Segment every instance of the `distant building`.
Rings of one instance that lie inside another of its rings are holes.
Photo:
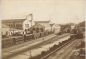
[[[31,22],[29,20],[23,19],[13,19],[9,20],[2,20],[2,26],[3,24],[9,26],[10,28],[23,30],[27,29],[31,27]]]
[[[9,26],[5,25],[2,25],[3,29],[2,27],[2,35],[10,35],[10,30]]]
[[[56,34],[60,32],[60,30],[61,26],[58,24],[56,24],[53,26],[55,30],[54,34],[55,33]]]
[[[51,29],[50,25],[50,21],[34,21],[35,24],[39,24],[45,27],[45,31],[46,30],[50,31]]]
[[[82,22],[81,21],[78,25],[79,30],[80,28],[80,31],[83,31],[81,32],[85,31],[85,21]]]
[[[2,29],[3,29],[5,30],[1,32],[4,33],[9,32],[13,33],[12,32],[16,31],[20,31],[20,30],[24,31],[25,29],[29,29],[32,25],[30,20],[26,19],[10,19],[8,20],[2,20]],[[7,29],[6,30],[6,28],[7,28]],[[2,35],[3,35],[4,34],[2,34]]]

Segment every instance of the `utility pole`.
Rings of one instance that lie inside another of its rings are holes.
[[[30,50],[30,58],[32,58],[31,49]]]
[[[51,32],[52,32],[52,28],[54,24],[55,23],[52,23],[50,24],[51,28]]]
[[[13,22],[13,33],[14,35],[15,26],[15,22]]]
[[[32,13],[31,16],[31,27],[32,27],[33,15]]]

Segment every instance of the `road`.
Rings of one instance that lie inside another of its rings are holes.
[[[76,40],[72,42],[58,51],[52,55],[47,58],[48,59],[69,59],[72,54],[74,49],[75,49],[75,45],[76,47],[79,43],[80,45],[81,40],[79,39],[80,40]]]

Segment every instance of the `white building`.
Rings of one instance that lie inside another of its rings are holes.
[[[50,21],[34,21],[35,24],[40,24],[46,28],[44,29],[50,31],[51,29],[50,25]]]
[[[23,27],[22,25],[23,29],[23,30],[28,29],[34,25],[34,22],[32,20],[32,24],[30,20],[25,20],[23,23]]]
[[[57,26],[49,20],[47,21],[37,21],[33,22],[36,24],[40,24],[44,26],[45,27],[45,31],[54,31],[54,29],[56,33],[60,31],[60,26]],[[52,29],[51,28],[51,24],[53,24]]]
[[[61,26],[57,24],[56,24],[53,26],[55,30],[54,34],[55,33],[56,34],[60,32]]]

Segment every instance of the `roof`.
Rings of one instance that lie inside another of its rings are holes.
[[[43,28],[44,26],[40,24],[35,24],[37,25],[34,25],[30,28]]]
[[[36,23],[49,23],[51,21],[33,21]]]
[[[13,22],[22,22],[26,19],[10,19],[6,20],[2,20],[2,23]]]
[[[80,27],[85,27],[85,21],[81,22],[78,24]]]
[[[2,28],[11,28],[9,26],[2,24]]]

